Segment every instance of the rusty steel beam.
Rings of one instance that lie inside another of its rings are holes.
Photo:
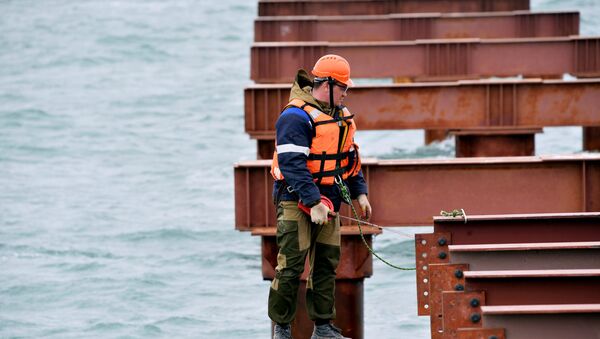
[[[344,102],[356,115],[355,120],[360,130],[403,129],[456,129],[485,128],[494,126],[513,127],[580,126],[597,126],[600,122],[600,78],[574,81],[541,80],[487,81],[465,81],[442,83],[396,84],[382,85],[366,85],[353,87]],[[274,126],[283,106],[288,103],[290,85],[272,84],[274,85],[254,85],[245,89],[245,130],[253,139],[273,140],[275,135]]]
[[[465,291],[484,291],[486,296],[486,305],[537,305],[560,304],[589,304],[600,303],[600,269],[566,269],[564,270],[542,270],[490,271],[464,271]]]
[[[468,264],[471,270],[505,270],[528,269],[587,269],[600,268],[600,241],[594,242],[571,242],[549,243],[506,244],[462,245],[449,245],[449,253],[450,263],[463,263]]]
[[[497,158],[424,159],[420,160],[363,160],[363,172],[369,186],[369,199],[374,209],[371,222],[384,226],[403,226],[432,225],[432,215],[438,215],[441,209],[464,208],[468,214],[553,213],[583,212],[600,211],[600,155],[576,155],[570,156]],[[235,226],[239,231],[275,225],[275,214],[271,195],[273,180],[269,172],[270,160],[243,162],[234,166],[235,194]],[[542,230],[538,235],[541,242],[549,236]],[[341,214],[350,215],[348,209],[343,209]],[[452,228],[453,243],[457,244],[454,239],[456,230]],[[471,220],[464,226],[472,226]],[[459,239],[469,237],[460,235]]]
[[[321,0],[272,0],[266,1],[258,1],[258,16],[315,15],[353,15],[403,13],[442,12],[476,12],[499,11],[530,10],[529,0],[464,0],[458,1],[436,0]]]
[[[259,83],[288,83],[292,81],[298,68],[310,69],[321,55],[332,53],[342,55],[352,64],[352,78],[406,78],[423,81],[456,80],[498,76],[502,77],[515,76],[556,78],[568,73],[578,77],[600,77],[600,37],[561,37],[500,39],[481,39],[477,38],[461,39],[375,42],[353,42],[331,43],[319,41],[313,42],[270,42],[254,43],[251,49],[251,79]]]
[[[533,156],[535,153],[535,134],[544,132],[541,128],[489,128],[487,129],[474,129],[450,131],[450,135],[455,136],[455,149],[456,157],[523,156]]]
[[[597,338],[600,331],[600,304],[586,304],[578,305],[551,305],[515,306],[482,306],[483,318],[483,325],[489,327],[505,327],[506,337],[512,339],[527,339],[536,338],[553,339],[576,338]]]
[[[555,255],[549,254],[540,254],[536,257],[550,256],[559,257],[557,262],[545,263],[540,268],[565,268],[577,258],[585,260],[570,268],[598,268],[598,259],[590,256],[590,252],[594,251],[593,244],[588,241],[600,241],[600,213],[596,212],[587,213],[511,215],[495,216],[468,216],[466,225],[463,218],[444,218],[434,217],[434,234],[415,234],[415,252],[416,262],[418,315],[427,315],[431,313],[427,305],[431,304],[430,298],[426,292],[431,288],[429,265],[434,264],[462,263],[469,264],[469,260],[463,261],[455,259],[449,249],[466,244],[478,244],[471,246],[487,248],[494,248],[492,244],[500,244],[496,248],[517,248],[516,243],[522,242],[537,243],[536,248],[543,248],[551,252],[550,246],[554,246],[554,252],[559,251],[557,244],[540,244],[538,243],[577,242],[587,241],[588,249],[574,248],[575,252],[588,252],[584,254],[577,253],[565,254],[564,245],[561,253]],[[494,264],[500,265],[507,268],[524,262],[508,262],[508,259],[516,259],[517,254],[509,255],[496,262],[486,262],[484,267],[489,267]],[[542,260],[535,260],[534,265]],[[532,260],[530,255],[527,260]],[[498,258],[503,254],[497,254]]]
[[[437,14],[404,14],[344,16],[323,16],[259,17],[254,21],[255,42],[314,41],[344,42],[355,41],[392,41],[397,40],[476,38],[512,38],[569,36],[579,34],[579,12],[544,12],[515,11],[511,12]]]
[[[590,213],[565,213],[510,215],[476,215],[468,218],[466,224],[463,218],[441,217],[434,217],[434,232],[452,233],[452,245],[461,244],[504,244],[528,242],[553,242],[568,241],[572,242],[595,241],[600,241],[600,213],[595,211]],[[567,176],[566,172],[556,176],[553,180],[560,180],[559,176]],[[599,199],[600,195],[597,195],[591,199]],[[600,207],[593,210],[600,211]],[[557,185],[556,181],[552,184]]]
[[[600,151],[600,127],[583,127],[583,150],[592,151]]]

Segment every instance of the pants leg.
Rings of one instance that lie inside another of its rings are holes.
[[[341,250],[341,245],[340,224],[339,217],[335,217],[325,225],[321,226],[313,224],[314,230],[311,243],[312,244],[309,256],[311,270],[307,284],[306,304],[308,309],[309,316],[311,320],[322,319],[335,319],[336,315],[335,304],[335,294],[336,272],[339,263]]]
[[[268,306],[268,313],[270,318],[275,322],[285,324],[292,322],[295,316],[297,303],[297,296],[300,278],[303,272],[305,260],[310,246],[311,232],[311,223],[308,216],[297,208],[297,202],[285,201],[281,201],[277,209],[277,242],[279,249],[277,260],[276,274],[270,288]]]

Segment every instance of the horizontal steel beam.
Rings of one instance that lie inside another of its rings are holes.
[[[434,217],[434,232],[452,233],[452,245],[465,244],[504,244],[526,242],[590,241],[600,241],[600,213],[552,214],[478,216],[468,217],[466,224],[462,218]],[[568,175],[564,174],[557,174],[556,180],[560,180],[559,176]],[[599,196],[593,197],[589,198],[596,200]],[[595,211],[600,211],[600,208],[594,208]],[[552,184],[558,184],[555,180]]]
[[[500,306],[482,306],[483,314],[483,325],[487,327],[500,327],[505,328],[506,337],[512,339],[525,339],[536,338],[553,339],[576,338],[597,338],[600,331],[600,311],[597,305],[550,305],[545,307],[539,306],[534,307],[514,306],[509,308],[513,310],[509,312],[499,310]],[[564,291],[561,293],[568,293],[571,291]],[[540,307],[546,311],[539,311]]]
[[[497,76],[502,77],[521,75],[528,77],[561,77],[565,72],[578,77],[600,77],[600,37],[553,37],[548,38],[491,39],[481,39],[477,38],[465,39],[371,42],[354,42],[332,43],[319,41],[313,42],[271,42],[253,43],[251,50],[251,79],[259,83],[291,83],[298,68],[310,69],[321,55],[333,53],[344,56],[351,64],[353,78],[407,78],[421,81],[454,80]]]
[[[585,213],[573,213],[485,216],[468,216],[466,224],[464,218],[446,218],[434,217],[434,233],[415,235],[415,256],[416,260],[418,315],[430,315],[430,310],[425,306],[431,303],[426,291],[430,291],[430,264],[458,264],[474,265],[473,269],[506,269],[515,268],[550,269],[583,268],[599,268],[600,264],[598,242],[600,238],[600,212],[587,212]],[[471,251],[457,251],[457,249],[471,248]],[[518,244],[521,242],[536,242],[537,244]],[[556,244],[560,241],[570,243]],[[583,241],[587,243],[572,244]],[[480,252],[474,252],[476,247]]]
[[[432,215],[438,215],[441,209],[463,208],[469,214],[500,214],[540,212],[556,213],[600,211],[600,155],[581,156],[490,158],[469,158],[438,160],[363,160],[363,172],[369,186],[369,197],[373,210],[372,222],[384,226],[432,225]],[[271,196],[273,180],[269,172],[270,160],[239,163],[234,166],[235,194],[235,224],[237,230],[250,230],[256,227],[275,226],[275,214]],[[341,214],[350,215],[348,209],[343,209]],[[544,234],[540,234],[540,239],[545,238]]]
[[[493,271],[465,271],[465,291],[484,291],[486,295],[486,305],[537,305],[560,304],[595,304],[600,303],[600,269],[583,269],[581,270],[545,270]]]
[[[322,41],[337,42],[360,41],[383,41],[429,39],[486,38],[553,37],[575,35],[579,35],[579,12],[543,12],[516,11],[510,12],[435,14],[405,14],[342,16],[289,16],[259,17],[254,21],[255,42],[282,41]]]
[[[258,2],[258,16],[304,15],[347,15],[405,13],[438,12],[474,12],[497,11],[529,10],[529,0],[464,0],[458,1],[436,0],[337,0],[271,0]]]
[[[444,83],[371,85],[357,86],[351,89],[344,102],[356,115],[355,120],[359,130],[408,129],[460,129],[496,127],[594,126],[600,124],[600,79],[571,81],[541,80],[487,81],[464,81]],[[290,85],[254,85],[245,89],[245,130],[254,139],[274,140],[274,127],[281,110],[288,102]]]
[[[521,247],[518,249],[514,248],[510,250],[500,250],[497,245],[483,246],[485,245],[473,245],[481,248],[477,251],[473,250],[465,251],[455,249],[464,245],[450,245],[449,252],[450,263],[463,263],[468,264],[471,270],[504,270],[527,269],[585,269],[600,268],[600,244],[593,247],[583,248],[577,246],[578,242],[570,248],[569,243],[562,243],[565,245],[556,247],[530,246]],[[600,225],[600,216],[597,221]]]

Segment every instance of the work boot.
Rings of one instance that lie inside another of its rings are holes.
[[[326,324],[322,325],[316,325],[312,334],[311,339],[324,339],[329,338],[346,339],[350,339],[352,338],[344,337],[341,333],[341,329],[336,327],[331,324]]]
[[[281,325],[276,323],[274,327],[274,334],[273,339],[292,339],[291,331],[291,327],[289,324],[285,325]]]

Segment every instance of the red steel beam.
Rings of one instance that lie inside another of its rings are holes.
[[[482,306],[483,318],[483,324],[487,327],[505,327],[506,337],[512,339],[527,339],[536,338],[553,339],[576,338],[597,338],[600,331],[600,304],[583,304],[581,305],[544,305],[522,306]]]
[[[431,304],[430,297],[423,292],[430,291],[430,268],[431,264],[467,264],[474,263],[476,267],[504,269],[513,267],[522,268],[528,267],[553,269],[564,268],[599,268],[600,264],[594,244],[588,241],[600,241],[600,212],[587,212],[585,213],[566,213],[486,216],[468,215],[466,224],[463,218],[446,218],[434,217],[434,225],[435,233],[415,235],[415,256],[416,260],[418,315],[427,315],[431,312],[425,305]],[[464,248],[466,244],[477,244],[469,247],[496,249],[478,257],[457,253],[449,249]],[[531,248],[533,253],[534,245],[517,244],[522,242],[536,242],[536,253],[522,254],[497,253],[502,249]],[[568,251],[564,248],[573,244],[563,244],[562,249],[555,242],[587,242],[587,249],[581,245]],[[540,253],[543,247],[546,253]]]
[[[600,213],[593,213],[536,214],[518,215],[494,215],[468,217],[466,224],[462,218],[442,217],[434,217],[434,232],[452,233],[452,245],[463,244],[504,244],[526,242],[589,241],[600,241]],[[561,180],[560,176],[567,176],[567,173],[556,173],[556,177],[551,181],[546,182],[561,185],[555,180]],[[590,198],[597,200],[600,195],[595,196]],[[600,211],[597,207],[592,210]],[[551,194],[552,189],[546,192]],[[502,198],[494,197],[494,200]]]
[[[461,263],[468,264],[470,269],[478,271],[485,270],[545,269],[591,269],[600,267],[600,241],[594,242],[572,242],[550,243],[505,244],[449,245],[449,251],[450,263]],[[600,223],[600,216],[597,221]]]
[[[537,305],[560,304],[595,304],[600,303],[600,269],[572,269],[570,270],[528,270],[506,271],[464,271],[465,291],[484,291],[486,296],[486,305]]]
[[[374,210],[371,222],[384,226],[432,225],[432,215],[438,215],[441,209],[464,208],[468,214],[557,213],[600,211],[600,155],[573,156],[496,158],[425,159],[421,160],[363,160],[363,172],[369,186],[369,197]],[[235,226],[239,231],[275,225],[274,210],[271,195],[273,180],[269,172],[270,160],[260,160],[236,164],[234,168],[235,192]],[[348,210],[342,210],[342,214],[349,215]],[[462,243],[455,241],[453,232],[453,244]],[[540,238],[546,237],[541,233]]]
[[[480,81],[465,81],[441,83],[366,85],[353,87],[344,102],[356,115],[355,120],[360,130],[405,129],[457,129],[497,127],[596,126],[600,123],[600,78],[574,81],[542,80]],[[290,85],[273,84],[271,85],[254,85],[245,89],[245,130],[254,139],[273,140],[275,135],[274,126],[282,108],[288,101]]]
[[[321,41],[311,42],[270,42],[254,43],[251,49],[251,79],[259,83],[288,83],[292,81],[298,68],[310,69],[320,56],[331,53],[342,55],[352,64],[352,78],[408,78],[420,81],[453,80],[498,76],[503,77],[521,75],[528,77],[561,77],[565,72],[580,77],[600,77],[600,37],[562,37],[499,39],[481,39],[477,38],[461,39],[372,42],[356,42],[330,43]]]
[[[498,11],[529,10],[529,0],[464,0],[458,1],[436,0],[316,0],[271,0],[258,2],[258,16],[307,15],[353,15],[403,13],[442,12],[475,12]]]
[[[341,16],[287,16],[259,17],[254,21],[255,42],[280,41],[322,41],[337,42],[360,41],[383,41],[429,39],[486,38],[553,37],[575,35],[579,35],[579,12],[544,12],[515,11],[511,12],[436,14],[404,14]]]

